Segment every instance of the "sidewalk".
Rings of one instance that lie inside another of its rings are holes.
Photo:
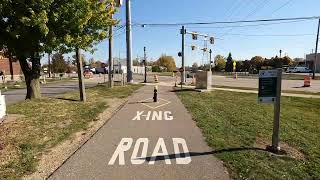
[[[172,90],[172,87],[159,86],[159,103],[152,103],[153,90],[153,86],[145,86],[130,98],[128,103],[79,150],[64,163],[49,179],[66,179],[70,180],[87,179],[135,179],[142,180],[161,179],[165,180],[170,179],[179,179],[183,180],[194,179],[229,179],[227,171],[222,162],[213,156],[212,151],[205,142],[200,130],[178,98]]]

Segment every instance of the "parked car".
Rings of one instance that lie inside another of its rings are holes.
[[[289,73],[310,73],[313,71],[311,70],[307,67],[302,66],[298,66],[296,67],[289,67],[286,72]]]

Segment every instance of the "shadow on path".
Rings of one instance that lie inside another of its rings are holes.
[[[166,155],[170,158],[167,159],[174,159],[181,157],[182,158],[190,156],[192,157],[195,156],[200,156],[211,155],[228,152],[248,151],[261,151],[270,152],[265,149],[259,148],[248,147],[244,147],[242,148],[231,148],[218,150],[206,152],[192,152],[186,153],[174,154]],[[143,160],[150,161],[153,159],[155,159],[155,161],[159,161],[164,160],[166,159],[166,156],[155,156],[157,157],[149,156],[151,157],[139,158],[137,159]]]

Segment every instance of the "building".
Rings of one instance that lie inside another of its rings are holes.
[[[126,59],[122,59],[114,58],[114,71],[117,75],[119,72],[119,71],[126,74],[127,72],[127,64]],[[145,70],[144,66],[132,66],[132,70],[133,74],[144,74],[145,72]]]
[[[9,59],[4,57],[1,52],[0,54],[0,72],[4,73],[5,77],[6,75],[6,80],[10,80],[19,81],[21,80],[21,77],[22,73],[19,61],[13,62],[12,63],[12,69],[11,67]],[[12,78],[14,79],[11,79],[11,75],[12,73]]]
[[[313,69],[314,64],[313,64],[315,60],[315,53],[311,53],[313,54],[307,54],[306,56],[306,60],[307,64],[311,65],[310,66],[310,69]],[[316,72],[319,73],[320,71],[320,53],[318,53],[317,56],[316,68]]]

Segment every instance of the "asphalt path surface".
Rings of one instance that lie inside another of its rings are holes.
[[[154,103],[152,99],[153,95],[153,86],[145,86],[133,95],[121,110],[114,115],[107,124],[102,127],[89,141],[72,156],[56,171],[48,178],[51,180],[57,180],[64,179],[73,180],[90,179],[131,179],[144,180],[159,179],[163,180],[174,179],[180,180],[199,179],[230,179],[226,169],[221,161],[214,157],[215,152],[210,148],[206,144],[200,130],[174,92],[171,92],[172,88],[168,87],[159,86],[158,103]],[[155,117],[154,113],[163,114]]]
[[[54,82],[44,85],[41,86],[41,92],[42,96],[53,96],[65,93],[71,91],[80,89],[79,88],[79,86],[78,81],[74,80],[75,81],[70,81]],[[17,103],[18,102],[25,100],[25,98],[27,90],[25,89],[14,89],[16,90],[11,90],[4,92],[1,93],[4,95],[5,95],[6,104],[8,105]],[[97,85],[97,82],[93,81],[89,81],[85,83],[86,87],[91,87]]]

